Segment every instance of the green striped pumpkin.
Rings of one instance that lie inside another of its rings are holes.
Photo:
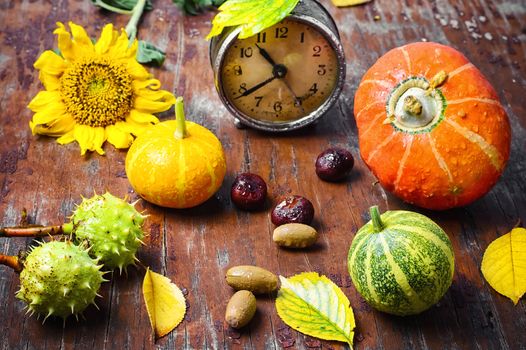
[[[454,256],[449,238],[439,226],[426,216],[408,211],[388,211],[380,215],[377,205],[370,208],[371,220],[358,231],[351,245],[348,256],[348,270],[356,288],[363,298],[373,307],[384,312],[397,315],[408,315],[420,313],[438,302],[448,289],[452,281],[454,269]]]

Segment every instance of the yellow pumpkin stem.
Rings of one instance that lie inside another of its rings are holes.
[[[177,123],[175,132],[174,133],[174,137],[178,139],[182,139],[186,137],[187,136],[186,123],[184,111],[183,97],[177,97],[176,100],[175,105],[176,123]]]

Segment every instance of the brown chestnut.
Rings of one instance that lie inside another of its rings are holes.
[[[354,161],[352,154],[346,149],[336,147],[334,148],[330,148],[321,153],[316,160],[316,173],[322,180],[334,182],[341,180],[347,176],[353,167]]]
[[[271,215],[271,220],[273,224],[278,226],[289,223],[300,223],[308,225],[312,222],[314,215],[314,208],[311,202],[304,197],[297,195],[292,195],[284,198],[273,208]]]
[[[245,210],[255,210],[262,209],[265,203],[267,192],[267,187],[265,181],[258,175],[251,173],[240,173],[235,179],[232,185],[231,192],[231,198],[233,203],[239,208]]]

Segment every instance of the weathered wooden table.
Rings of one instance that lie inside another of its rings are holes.
[[[288,329],[277,316],[272,298],[259,298],[257,315],[248,328],[240,332],[229,330],[223,320],[226,303],[232,293],[222,277],[229,265],[256,264],[286,276],[311,269],[329,276],[350,298],[357,320],[356,349],[526,349],[526,304],[524,299],[516,306],[490,288],[479,272],[483,251],[493,239],[509,231],[519,220],[526,221],[526,111],[524,100],[526,81],[526,2],[522,0],[429,1],[411,0],[400,1],[378,0],[361,7],[337,9],[324,0],[339,26],[347,57],[347,82],[338,104],[318,125],[283,136],[236,129],[214,90],[212,74],[208,60],[208,44],[203,38],[210,28],[211,13],[185,18],[169,0],[157,0],[153,11],[145,14],[139,35],[168,51],[164,67],[153,70],[166,88],[186,97],[189,118],[211,128],[223,142],[229,169],[221,190],[205,204],[192,210],[167,210],[141,201],[138,206],[150,214],[145,227],[149,235],[139,257],[143,264],[170,277],[187,292],[188,310],[185,320],[175,331],[154,343],[141,292],[143,269],[129,269],[128,275],[116,276],[102,287],[103,299],[98,301],[101,311],[89,307],[82,321],[69,320],[64,328],[61,320],[49,320],[44,324],[23,314],[24,304],[13,296],[18,287],[18,275],[0,266],[0,349],[183,349],[217,349],[342,348],[339,343],[321,342]],[[496,187],[482,199],[465,208],[440,212],[423,211],[405,204],[381,190],[359,156],[356,127],[353,116],[353,96],[362,75],[377,58],[392,47],[419,40],[443,42],[459,49],[493,82],[510,118],[513,131],[512,155],[508,167]],[[107,156],[90,155],[80,158],[78,145],[59,146],[52,138],[31,136],[28,124],[32,113],[25,107],[41,86],[32,64],[41,51],[53,47],[55,22],[72,20],[85,26],[93,37],[107,21],[124,26],[128,18],[98,10],[87,0],[2,0],[0,4],[0,117],[0,225],[17,225],[21,210],[26,207],[31,222],[46,224],[64,222],[81,197],[108,190],[117,195],[136,198],[124,174],[125,153],[106,146]],[[422,212],[438,222],[452,238],[456,259],[456,271],[452,286],[439,304],[420,316],[402,318],[379,313],[368,307],[357,293],[347,274],[346,255],[355,231],[368,220],[367,208],[375,203],[383,209],[403,208]],[[272,225],[267,211],[249,214],[234,209],[228,192],[236,172],[253,171],[267,179],[272,200],[285,193],[301,194],[312,200],[316,209],[315,224],[322,236],[315,249],[295,252],[278,249],[271,240]],[[321,183],[314,173],[314,161],[318,153],[331,144],[348,147],[356,157],[355,169],[349,180],[339,184]],[[4,239],[0,239],[0,254],[14,254],[32,244],[31,239]]]

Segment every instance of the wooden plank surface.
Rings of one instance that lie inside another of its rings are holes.
[[[224,184],[215,197],[200,207],[188,210],[166,210],[141,201],[138,206],[151,214],[144,225],[149,235],[139,257],[143,264],[172,278],[187,294],[189,308],[185,320],[175,331],[154,343],[141,293],[143,270],[130,268],[127,276],[116,275],[102,287],[101,311],[89,307],[82,321],[69,320],[64,328],[60,320],[49,320],[44,324],[23,314],[24,304],[14,297],[19,282],[15,273],[0,266],[0,349],[217,349],[344,348],[341,344],[316,340],[289,329],[276,315],[273,298],[258,298],[258,314],[247,328],[239,332],[228,329],[223,320],[226,303],[232,293],[222,277],[229,265],[256,264],[285,276],[304,271],[319,271],[334,280],[350,299],[357,319],[356,349],[526,349],[526,302],[514,305],[487,285],[479,270],[483,252],[492,240],[508,231],[520,220],[526,223],[526,110],[524,100],[526,81],[526,1],[484,0],[465,1],[377,0],[364,6],[338,10],[324,0],[339,27],[347,58],[347,80],[338,104],[318,125],[286,135],[272,135],[251,130],[237,130],[214,90],[212,73],[208,61],[208,44],[203,38],[210,28],[211,13],[184,18],[170,0],[155,0],[155,9],[144,16],[139,35],[167,51],[165,66],[152,70],[166,88],[186,97],[188,117],[216,132],[225,147],[228,169]],[[392,47],[419,40],[437,41],[458,48],[489,77],[510,117],[513,132],[512,155],[507,169],[495,188],[482,199],[465,208],[439,212],[416,209],[385,193],[360,159],[352,105],[359,78],[376,59]],[[26,208],[31,222],[45,224],[60,223],[67,219],[80,197],[107,190],[117,195],[136,198],[124,174],[124,153],[106,145],[107,156],[89,155],[81,158],[77,144],[59,146],[54,139],[32,136],[28,126],[31,114],[26,105],[41,87],[32,65],[40,52],[54,46],[54,22],[71,20],[84,25],[92,36],[98,36],[100,28],[109,21],[124,27],[128,18],[98,10],[87,0],[1,0],[0,5],[0,191],[0,226],[17,225],[22,208]],[[422,212],[438,222],[451,237],[456,257],[456,270],[452,286],[438,305],[418,316],[401,318],[379,313],[368,307],[357,293],[346,271],[346,255],[355,231],[367,221],[367,207],[378,203],[382,210],[403,208]],[[229,189],[236,172],[249,171],[260,174],[268,183],[271,202],[286,193],[302,194],[313,201],[316,211],[314,224],[322,235],[316,248],[295,252],[278,249],[271,240],[272,225],[267,211],[250,214],[236,210],[230,201]],[[316,155],[331,144],[350,148],[357,161],[350,180],[336,185],[319,181],[313,169]],[[1,254],[15,254],[29,246],[32,239],[4,239],[0,239]],[[161,114],[163,120],[172,113]]]

